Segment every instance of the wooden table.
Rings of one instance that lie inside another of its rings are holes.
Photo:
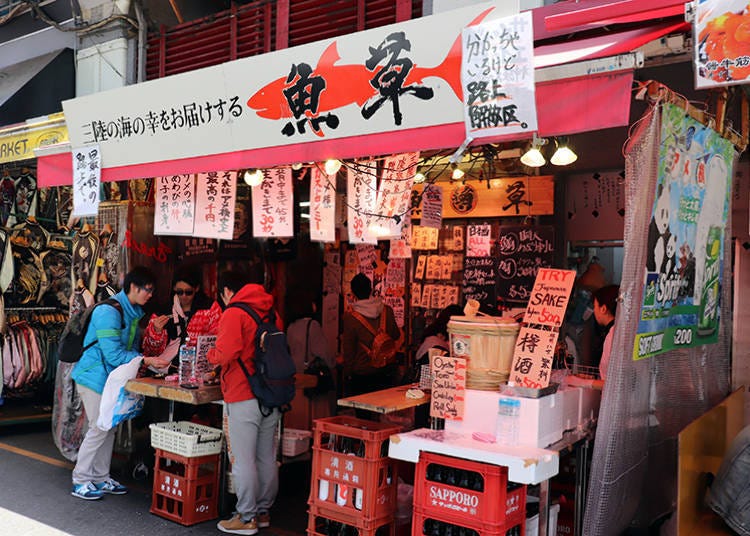
[[[212,402],[222,400],[222,395],[220,385],[210,386],[202,386],[196,389],[189,389],[181,387],[178,382],[167,382],[163,379],[153,378],[139,378],[128,381],[125,387],[127,391],[145,396],[165,399],[170,401],[198,405]]]
[[[419,406],[430,402],[430,395],[426,391],[424,397],[417,399],[407,398],[406,393],[408,389],[417,387],[414,385],[404,385],[360,395],[340,399],[336,402],[339,406],[348,407],[370,411],[383,414],[387,414]]]

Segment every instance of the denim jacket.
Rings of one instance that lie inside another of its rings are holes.
[[[750,536],[750,426],[746,426],[733,441],[727,451],[707,497],[707,504],[715,512],[735,531],[741,535]]]

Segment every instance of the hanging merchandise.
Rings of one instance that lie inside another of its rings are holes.
[[[197,175],[196,184],[196,194],[195,221],[193,233],[194,237],[212,238],[224,240],[232,240],[234,232],[234,213],[235,215],[237,172],[222,171],[218,172],[201,173]]]
[[[412,189],[419,159],[419,152],[412,152],[389,157],[384,161],[380,184],[377,197],[375,215],[371,221],[377,226],[379,238],[400,238],[403,219],[410,207]]]
[[[2,182],[0,182],[0,225],[4,226],[11,225],[13,222],[9,220],[13,212],[15,203],[15,182],[11,176],[9,171],[5,170],[3,176]]]
[[[156,192],[153,235],[192,235],[194,226],[195,208],[195,175],[184,174],[156,178]]]
[[[50,248],[41,253],[40,257],[47,282],[47,286],[40,303],[45,306],[64,308],[68,306],[69,301],[72,291],[71,276],[70,278],[72,264],[71,253],[66,249],[61,250],[51,245]]]
[[[336,203],[335,180],[335,175],[331,176],[327,174],[316,166],[312,168],[311,172],[310,191],[310,238],[312,241],[325,242],[335,242],[335,217]]]
[[[377,184],[375,172],[377,165],[374,160],[358,162],[347,168],[347,199],[348,211],[347,215],[349,242],[355,244],[361,243],[376,244],[377,238],[370,226],[371,216],[375,211]]]
[[[294,229],[293,220],[294,216],[292,174],[291,168],[280,168],[263,170],[264,181],[258,186],[253,187],[252,194],[253,236],[258,237],[264,237],[289,238],[294,237]]]
[[[93,293],[96,286],[96,262],[98,258],[99,243],[99,236],[94,233],[89,226],[84,226],[84,230],[75,235],[73,243],[73,254],[72,258],[73,272],[73,280],[75,283],[75,288],[85,287]]]

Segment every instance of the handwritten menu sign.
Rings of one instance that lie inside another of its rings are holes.
[[[467,228],[467,256],[472,257],[486,257],[490,256],[491,250],[491,225],[487,224],[485,225],[469,225]]]
[[[405,303],[403,298],[396,296],[385,296],[383,299],[385,304],[389,306],[393,309],[394,313],[394,317],[395,321],[399,328],[403,328],[405,319]]]
[[[367,214],[374,214],[376,206],[377,178],[374,174],[368,173],[366,169],[374,169],[377,164],[373,161],[363,161],[354,166],[347,166],[347,186],[348,212],[347,216],[349,240],[350,243],[362,243],[377,244],[377,238],[370,229],[370,218]]]
[[[539,389],[546,387],[549,383],[555,348],[558,336],[557,330],[544,330],[522,326],[515,344],[513,359],[509,376],[509,385]]]
[[[264,181],[252,189],[253,235],[257,237],[294,237],[293,220],[293,196],[292,173],[291,168],[263,169]]]
[[[564,270],[548,268],[541,268],[538,272],[534,286],[530,297],[524,317],[524,323],[550,326],[558,329],[562,323],[570,294],[575,278],[576,272],[572,270]]]
[[[455,420],[462,420],[463,416],[466,386],[466,359],[443,356],[433,356],[429,359],[432,373],[432,386],[430,406],[430,416],[440,418]]]
[[[193,234],[195,211],[195,199],[194,195],[195,181],[194,175],[186,174],[161,177],[156,178],[156,182],[154,222],[154,235],[189,235]]]
[[[403,219],[400,239],[390,239],[389,257],[390,259],[399,258],[411,258],[412,252],[411,242],[412,238],[411,214],[406,214]]]
[[[387,157],[383,163],[383,169],[379,188],[377,194],[375,214],[380,215],[375,222],[385,228],[382,238],[400,238],[401,232],[402,216],[407,213],[410,204],[413,182],[419,159],[419,152],[413,152]]]
[[[101,172],[101,155],[98,143],[74,149],[72,154],[73,164],[73,216],[97,216],[100,198]]]
[[[232,241],[234,234],[237,172],[224,171],[203,173],[197,174],[196,185],[195,218],[193,235],[198,237],[213,238]]]
[[[455,225],[452,230],[452,251],[463,251],[465,248],[463,227],[459,225]]]
[[[208,361],[207,358],[208,351],[215,346],[217,337],[216,335],[202,335],[197,338],[196,349],[196,360],[198,371],[196,372],[203,373],[207,372],[213,368]]]
[[[420,224],[425,227],[440,228],[442,223],[443,193],[442,187],[435,185],[427,185],[423,191],[422,210]]]
[[[410,304],[413,307],[420,307],[421,305],[422,289],[422,285],[418,283],[411,283],[411,289],[410,293],[411,297]]]
[[[438,247],[438,243],[439,229],[435,228],[420,226],[412,226],[412,241],[411,248],[417,250],[436,250]]]
[[[554,261],[554,228],[550,226],[500,226],[496,252],[498,260],[498,294],[509,301],[526,302],[530,297],[536,276],[540,268],[552,267]]]
[[[310,188],[310,240],[322,242],[335,242],[335,219],[336,203],[335,176],[332,181],[330,176],[316,166],[311,169]]]
[[[464,300],[473,299],[493,309],[496,307],[497,295],[497,281],[496,277],[497,271],[497,259],[493,257],[466,257],[464,266],[463,277],[463,290]]]

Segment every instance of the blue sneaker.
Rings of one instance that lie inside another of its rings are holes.
[[[72,488],[71,494],[76,497],[86,500],[97,500],[102,498],[103,492],[98,489],[96,485],[89,481],[81,484],[74,484]]]
[[[102,493],[117,495],[122,495],[128,493],[128,489],[124,486],[115,480],[110,478],[110,479],[103,482],[96,483],[95,485],[96,489]]]

